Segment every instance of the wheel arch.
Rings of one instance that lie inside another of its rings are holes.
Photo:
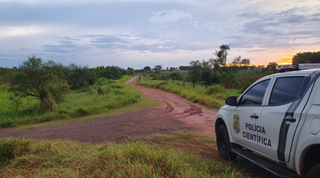
[[[221,125],[225,125],[225,126],[227,129],[229,137],[230,142],[233,143],[234,141],[232,135],[232,133],[230,127],[228,123],[225,119],[222,118],[224,117],[217,117],[215,121],[215,125],[214,126],[215,130],[215,134],[217,135],[217,131],[219,126]]]
[[[300,156],[299,163],[299,174],[303,177],[305,177],[308,173],[311,168],[315,165],[320,163],[320,144],[314,144],[305,148],[302,152]]]

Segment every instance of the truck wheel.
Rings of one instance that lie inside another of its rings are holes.
[[[317,164],[313,166],[310,170],[307,175],[307,178],[319,178],[320,174],[320,164]]]
[[[218,128],[217,133],[217,145],[218,151],[221,157],[226,160],[233,160],[238,156],[235,153],[231,152],[231,145],[229,139],[228,133],[226,127],[224,125],[220,125]]]

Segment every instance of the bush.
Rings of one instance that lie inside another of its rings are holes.
[[[74,116],[79,117],[85,116],[89,114],[87,111],[82,108],[80,108],[76,110],[75,109]]]
[[[223,86],[224,86],[228,83],[234,84],[235,82],[235,74],[231,73],[224,72],[219,75],[219,80]]]
[[[217,93],[224,93],[225,89],[223,88],[219,85],[214,85],[210,87],[209,87],[206,92],[207,95],[211,95]]]
[[[115,88],[120,89],[125,87],[122,85],[118,85],[112,84],[114,85],[109,85],[111,86],[109,87],[114,89]]]
[[[103,77],[102,77],[97,80],[98,84],[98,85],[102,85],[111,84],[113,83],[113,80],[111,79],[107,79]]]

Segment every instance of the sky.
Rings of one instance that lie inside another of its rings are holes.
[[[183,65],[188,65],[190,61],[199,60],[207,60],[215,57],[214,53],[222,45],[229,45],[227,63],[231,63],[235,57],[240,56],[250,60],[253,65],[266,65],[270,62],[291,62],[292,56],[299,52],[320,51],[320,0],[227,0],[102,0],[0,0],[0,67],[18,67],[31,56],[41,57],[44,62],[50,60],[67,65],[74,63],[80,65],[92,67],[103,66],[118,66],[125,69],[129,67],[136,69],[141,69],[147,66],[177,67]]]

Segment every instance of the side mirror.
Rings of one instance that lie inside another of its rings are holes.
[[[231,97],[227,97],[225,101],[226,104],[232,106],[237,106],[237,98],[234,96],[229,96]]]

